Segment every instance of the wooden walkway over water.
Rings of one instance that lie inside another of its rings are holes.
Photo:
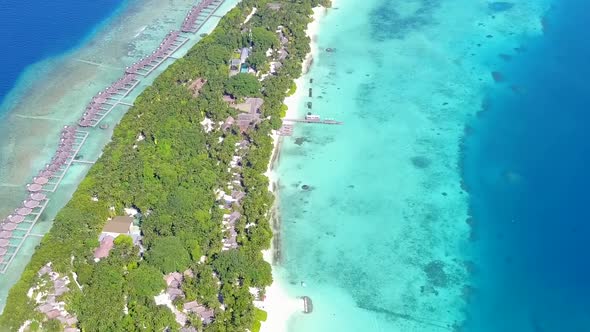
[[[287,118],[282,120],[285,122],[288,122],[305,123],[319,124],[332,125],[340,125],[344,124],[343,122],[329,119],[323,120],[302,119],[289,119]]]

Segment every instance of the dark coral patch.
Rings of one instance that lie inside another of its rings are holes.
[[[493,71],[492,70],[491,75],[493,79],[496,83],[500,83],[504,81],[504,75],[501,73],[497,71]]]
[[[417,156],[412,158],[411,159],[412,163],[415,167],[419,169],[423,169],[429,167],[431,163],[431,161],[429,158],[422,156]]]
[[[444,270],[445,263],[439,260],[436,260],[429,263],[424,267],[424,271],[427,277],[431,284],[437,287],[446,287],[449,282],[449,278],[447,274]]]
[[[509,2],[492,2],[488,4],[488,8],[493,11],[495,12],[499,12],[506,11],[510,9],[514,6],[514,4]]]

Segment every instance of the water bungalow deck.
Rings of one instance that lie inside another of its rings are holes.
[[[224,0],[205,0],[195,6],[193,6],[187,15],[182,25],[181,31],[185,33],[196,33],[207,21],[216,11],[220,7]]]

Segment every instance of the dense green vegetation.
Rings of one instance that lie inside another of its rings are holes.
[[[164,306],[156,306],[153,297],[165,288],[163,273],[191,269],[195,277],[187,277],[182,286],[187,301],[196,301],[216,310],[214,323],[202,327],[200,319],[188,316],[193,327],[207,331],[245,331],[266,318],[253,307],[248,287],[264,288],[272,282],[270,265],[262,259],[261,250],[268,248],[272,234],[267,214],[274,198],[267,190],[268,180],[264,175],[272,149],[270,130],[280,128],[280,115],[284,110],[282,102],[296,77],[301,73],[301,64],[309,49],[309,39],[304,32],[312,7],[328,0],[272,1],[283,5],[278,11],[267,8],[268,0],[244,0],[223,18],[213,33],[205,37],[183,58],[175,62],[141,94],[116,128],[111,142],[105,148],[102,156],[82,182],[70,201],[56,217],[53,228],[43,239],[19,281],[10,291],[6,307],[0,319],[0,331],[15,331],[27,319],[40,319],[34,304],[25,294],[36,283],[38,270],[48,262],[53,262],[53,269],[65,275],[75,271],[83,288],[72,287],[65,297],[69,311],[78,316],[78,327],[85,331],[161,331],[166,327],[173,331],[179,328],[171,311]],[[239,249],[222,251],[222,215],[226,212],[218,208],[214,191],[225,188],[232,175],[226,171],[236,143],[244,139],[249,142],[249,148],[244,152],[241,179],[243,189],[247,194],[240,208],[243,217],[237,223]],[[264,98],[263,115],[267,119],[243,136],[236,131],[206,133],[200,124],[205,116],[217,122],[237,113],[221,100],[224,90],[238,97],[257,95]],[[97,238],[108,217],[123,214],[124,207],[133,207],[141,212],[140,222],[145,250],[144,260],[128,237],[118,237],[109,257],[95,264],[92,254],[98,243]],[[269,59],[263,53],[269,48],[278,48],[279,41],[274,31],[280,24],[289,39],[289,55],[277,73],[260,82],[250,75],[228,76],[228,62],[235,50],[253,44],[253,67],[267,68]],[[35,322],[30,326],[48,331],[61,329],[58,321]],[[187,87],[199,77],[206,81],[197,98]],[[242,23],[254,6],[259,10],[247,24],[251,34],[245,33]],[[135,141],[140,134],[146,139]],[[205,263],[198,262],[205,255]]]

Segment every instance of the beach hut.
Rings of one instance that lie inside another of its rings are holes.
[[[12,231],[16,229],[17,228],[17,224],[10,222],[2,225],[2,229],[6,231]]]
[[[27,200],[23,202],[23,206],[26,208],[33,209],[39,206],[40,204],[40,202],[36,200]]]
[[[33,179],[34,183],[41,185],[44,185],[48,183],[50,181],[47,178],[43,177],[36,177]]]
[[[30,195],[30,197],[32,200],[39,201],[45,200],[48,197],[45,194],[41,193],[34,193]]]
[[[0,247],[0,256],[4,256],[7,252],[8,250],[4,247]]]
[[[36,184],[32,183],[34,184],[29,184],[27,189],[28,189],[29,192],[38,192],[42,190],[42,186],[38,184]]]
[[[25,217],[22,215],[17,214],[9,217],[9,221],[16,224],[20,223],[24,221]]]
[[[10,242],[8,239],[0,239],[0,247],[5,247],[9,246]]]
[[[12,232],[10,231],[6,231],[7,230],[3,231],[0,231],[0,239],[10,239],[12,236]]]
[[[23,207],[16,209],[16,213],[21,216],[26,216],[32,213],[32,209],[24,207]]]

